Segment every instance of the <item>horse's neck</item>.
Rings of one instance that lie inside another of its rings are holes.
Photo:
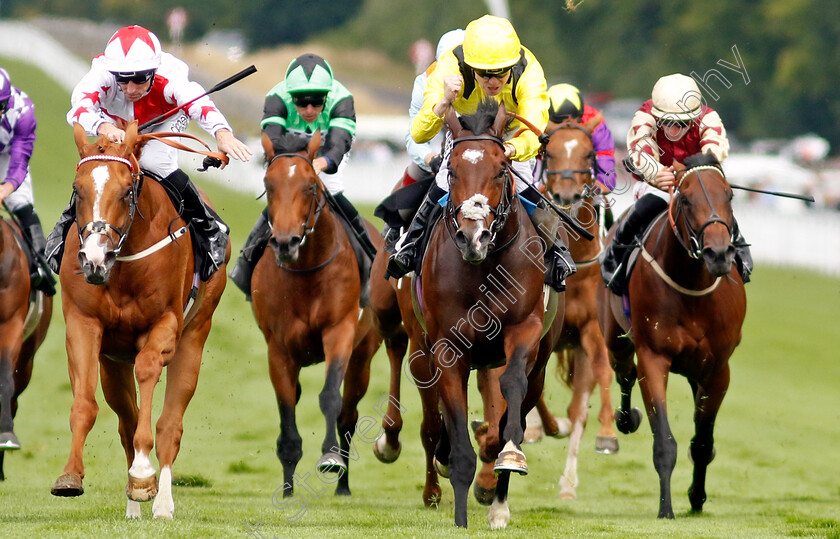
[[[666,216],[652,232],[646,243],[646,247],[666,273],[679,284],[689,288],[694,287],[699,288],[708,286],[715,279],[707,270],[704,262],[700,259],[692,258],[675,234]],[[650,251],[652,245],[656,252]]]
[[[317,219],[313,229],[305,243],[301,248],[300,263],[317,262],[322,262],[325,254],[331,253],[339,237],[341,225],[336,214],[332,212],[331,208],[326,204]]]
[[[569,234],[569,249],[574,260],[579,261],[590,258],[595,258],[601,251],[602,247],[600,233],[600,212],[606,211],[602,208],[598,208],[595,201],[588,197],[585,201],[587,205],[591,210],[587,212],[587,219],[591,221],[584,228],[595,237],[591,241],[579,236],[576,232]],[[577,224],[581,224],[579,220]],[[561,222],[561,227],[564,226]]]
[[[146,180],[140,191],[133,222],[122,251],[129,254],[135,253],[143,250],[162,238],[170,232],[170,224],[177,216],[177,211],[165,189],[157,182]],[[183,225],[178,221],[173,222],[172,231],[188,224],[185,219]]]

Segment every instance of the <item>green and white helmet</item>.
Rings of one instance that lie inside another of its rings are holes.
[[[333,73],[330,65],[320,56],[310,53],[306,53],[292,60],[287,69],[285,79],[287,91],[292,94],[302,92],[329,92],[333,85]]]

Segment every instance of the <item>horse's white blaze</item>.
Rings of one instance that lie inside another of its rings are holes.
[[[174,515],[174,501],[172,495],[172,483],[171,468],[168,466],[162,466],[158,486],[158,491],[153,504],[153,517],[156,519],[172,519]]]
[[[566,149],[567,153],[567,157],[571,159],[573,151],[578,145],[578,141],[574,139],[573,140],[565,141],[564,146]]]
[[[477,163],[484,158],[484,150],[476,149],[467,149],[462,153],[461,158],[473,164]]]
[[[494,499],[488,512],[488,521],[491,529],[505,529],[510,520],[510,509],[507,500],[501,502],[494,498]]]
[[[141,507],[140,502],[128,499],[126,509],[126,518],[135,519],[139,519],[142,517],[141,512]]]
[[[296,168],[296,164],[292,164],[289,169],[289,176],[292,177],[295,175]]]
[[[95,265],[104,265],[106,252],[104,234],[100,233],[92,233],[85,238],[84,243],[80,251],[84,252],[88,260]]]
[[[133,477],[139,479],[147,478],[155,475],[155,470],[148,456],[144,452],[135,450],[135,458],[129,470],[129,474]]]
[[[462,203],[461,210],[463,217],[470,220],[476,220],[476,221],[485,219],[491,212],[487,197],[483,194],[477,193]]]
[[[93,206],[93,221],[101,221],[101,199],[106,185],[110,178],[109,172],[107,166],[103,165],[95,167],[91,173],[94,184],[95,196]]]

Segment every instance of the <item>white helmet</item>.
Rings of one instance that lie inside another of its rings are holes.
[[[452,30],[442,35],[439,40],[436,49],[436,54],[435,59],[439,61],[442,55],[457,46],[463,43],[465,34],[464,30],[459,28],[459,29]]]
[[[702,112],[703,97],[694,79],[678,73],[662,77],[655,84],[652,91],[652,100],[653,104],[651,112],[653,116],[661,119],[677,121],[690,121],[700,116]]]
[[[104,52],[105,68],[109,71],[117,73],[125,73],[155,70],[161,65],[161,47],[159,39],[150,31],[140,26],[129,26],[120,29],[110,38]]]

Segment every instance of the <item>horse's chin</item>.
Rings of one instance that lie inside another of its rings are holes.
[[[278,248],[274,248],[275,260],[278,266],[286,264],[292,264],[298,261],[300,252],[299,249],[295,248],[286,250]]]
[[[487,249],[485,248],[480,250],[470,249],[466,249],[462,250],[462,257],[464,261],[470,264],[475,265],[481,264],[486,258],[487,254]]]

